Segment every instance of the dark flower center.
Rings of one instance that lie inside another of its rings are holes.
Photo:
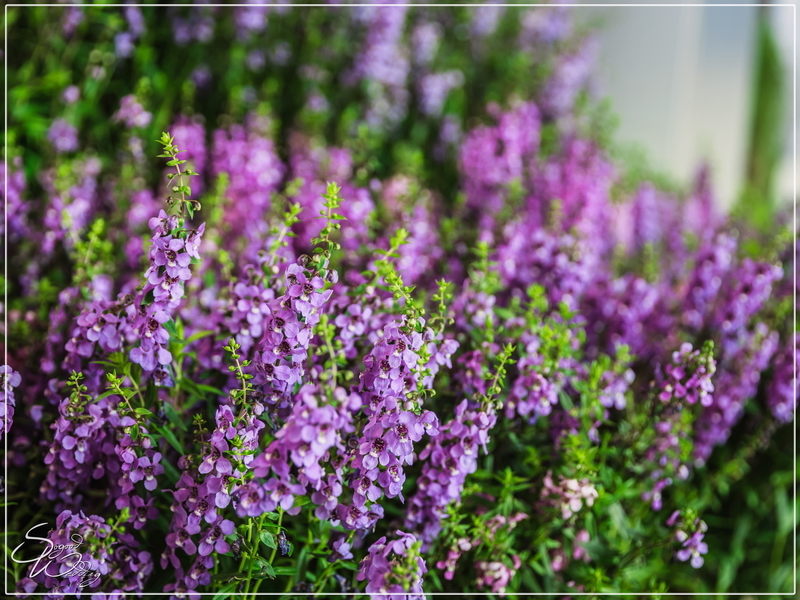
[[[373,440],[371,454],[377,456],[384,451],[386,446],[386,442],[381,438],[376,438],[378,439]]]
[[[197,516],[201,516],[207,511],[208,507],[208,503],[206,499],[201,499],[198,503],[197,507],[194,512]]]

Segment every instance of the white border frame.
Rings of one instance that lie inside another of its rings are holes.
[[[270,4],[189,4],[137,4],[112,3],[106,4],[6,4],[4,10],[4,97],[5,103],[4,126],[4,164],[5,168],[4,189],[4,283],[3,308],[4,330],[4,364],[8,364],[8,208],[8,49],[8,7],[123,7],[134,6],[157,7],[186,6],[217,7],[242,7],[265,6],[288,7],[355,7],[359,6],[380,7],[411,6],[426,7],[471,7],[475,6],[522,7],[544,6],[569,8],[588,7],[762,7],[793,7],[793,100],[792,113],[793,135],[792,151],[794,173],[793,178],[793,232],[795,248],[794,257],[793,321],[796,335],[797,309],[797,90],[797,8],[795,4],[692,4],[688,3],[618,4],[562,4],[523,3],[519,4],[447,3],[438,4],[422,3],[408,3],[390,4],[353,2],[349,4]],[[793,442],[794,464],[793,500],[793,559],[797,567],[797,408],[793,412]],[[707,593],[703,596],[780,596],[797,595],[797,568],[794,568],[793,592]],[[4,544],[8,548],[8,486],[4,485]],[[257,592],[256,596],[316,596],[316,592],[307,593],[287,592]],[[570,596],[640,596],[648,593],[569,593]],[[794,394],[797,399],[797,351],[793,354],[794,374]],[[507,596],[553,596],[549,593],[514,593],[508,592]],[[464,596],[464,593],[448,593],[424,592],[425,596]],[[7,577],[3,579],[6,596],[24,597],[18,592],[9,593]],[[368,596],[365,592],[333,594],[339,596]],[[145,596],[173,596],[172,592],[146,593]],[[696,593],[668,593],[667,596],[696,596]],[[143,597],[139,593],[117,592],[117,595]],[[470,592],[471,596],[494,596],[498,594]],[[106,595],[105,591],[80,594],[85,596]],[[4,452],[8,455],[8,435],[4,436]],[[8,463],[4,461],[4,482],[7,482]],[[8,571],[8,554],[4,553],[4,568]],[[213,595],[217,592],[198,593],[201,597]],[[244,593],[231,593],[230,596],[242,596]]]

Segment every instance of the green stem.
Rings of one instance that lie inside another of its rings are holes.
[[[142,407],[146,407],[146,403],[140,387],[133,377],[128,376],[128,380],[129,379],[136,393],[141,401]]]
[[[277,523],[278,534],[282,528],[282,524],[283,514],[284,514],[283,509],[278,507],[279,517]],[[276,547],[272,549],[271,555],[269,560],[270,564],[273,564],[277,553],[277,543]]]
[[[252,597],[255,599],[259,588],[263,580],[264,579],[260,579],[256,581],[252,591]],[[283,512],[282,508],[278,508],[279,514],[279,518],[277,524],[279,533],[282,524]],[[276,547],[272,549],[272,552],[269,561],[271,565],[273,564],[276,556],[277,550],[277,543]],[[259,532],[263,526],[263,521],[265,517],[263,515],[259,523]],[[249,588],[250,583],[249,574],[248,572],[248,582],[247,587]],[[245,590],[245,595],[249,591]]]
[[[323,593],[327,580],[336,568],[336,561],[335,561],[328,564],[318,579],[315,585],[316,589],[314,597],[316,597]],[[352,542],[355,531],[351,531],[348,536],[347,541],[348,544]]]
[[[245,564],[247,560],[248,556],[247,552],[243,552],[242,557],[238,570],[241,573],[244,569]],[[251,518],[248,522],[248,527],[246,539],[249,540],[252,526],[253,523]]]
[[[248,539],[251,549],[247,573],[246,583],[244,593],[245,597],[249,592],[252,579],[252,573],[256,557],[259,557],[259,549],[260,543],[259,534],[262,529],[265,516],[263,515],[259,518],[257,528],[252,528],[253,520],[251,519],[248,531]]]

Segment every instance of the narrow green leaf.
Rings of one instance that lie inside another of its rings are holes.
[[[229,583],[224,586],[214,595],[213,600],[224,600],[230,597],[235,590],[239,582],[235,581]]]
[[[187,426],[183,419],[181,419],[173,405],[167,402],[163,403],[164,411],[170,423],[175,427],[183,431],[187,431]]]
[[[162,435],[173,448],[181,455],[185,455],[184,450],[180,442],[175,435],[171,430],[164,427],[159,426],[155,426],[155,430]]]
[[[215,333],[212,331],[200,331],[202,332],[197,332],[193,334],[187,339],[185,341],[187,344],[208,336]]]

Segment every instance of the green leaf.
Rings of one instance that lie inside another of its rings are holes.
[[[164,427],[159,426],[155,426],[155,430],[162,435],[173,448],[181,455],[185,455],[184,449],[179,441],[175,435],[171,430]]]
[[[91,364],[97,364],[107,366],[114,368],[118,368],[119,366],[118,364],[107,361],[97,360],[93,361],[91,361]]]
[[[199,398],[203,398],[204,394],[194,382],[185,378],[183,378],[178,381],[178,386],[182,389],[190,394],[198,397]]]
[[[186,339],[184,343],[188,344],[204,337],[214,334],[216,332],[210,331],[200,331],[202,332],[197,332],[192,335],[187,339]]]
[[[262,573],[266,574],[269,577],[274,579],[276,576],[275,570],[271,564],[260,558],[259,558],[257,564]]]
[[[273,571],[275,575],[289,575],[289,576],[297,574],[297,569],[294,567],[274,567]]]
[[[213,596],[213,600],[224,600],[230,597],[235,590],[238,585],[239,581],[235,581],[229,583],[224,586]]]
[[[109,390],[98,396],[94,399],[95,402],[99,402],[100,400],[104,399],[109,396],[117,394],[117,392],[113,390]]]
[[[558,394],[560,403],[563,408],[568,411],[573,408],[574,405],[572,401],[566,393],[560,390]]]
[[[195,384],[198,389],[205,392],[215,395],[220,396],[224,396],[225,392],[215,387],[203,384]]]
[[[148,417],[150,417],[154,416],[152,412],[149,410],[145,408],[140,407],[135,409],[134,410],[135,413]]]
[[[277,548],[275,541],[274,536],[270,533],[266,531],[262,531],[258,534],[261,540],[268,548],[273,549]]]
[[[311,501],[309,496],[303,496],[299,497],[295,497],[293,506],[298,507],[303,506],[307,504]]]
[[[177,330],[175,322],[172,319],[163,324],[164,327],[170,335],[172,337],[177,340],[181,339]]]
[[[163,402],[163,408],[165,413],[170,423],[175,427],[183,431],[187,430],[186,424],[184,420],[180,418],[174,406],[168,402]]]

